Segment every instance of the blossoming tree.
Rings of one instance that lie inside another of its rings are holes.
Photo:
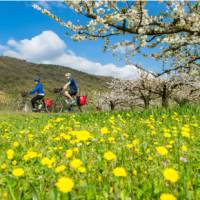
[[[133,106],[133,105],[143,107],[148,109],[151,104],[159,106],[160,104],[164,107],[168,107],[170,103],[177,103],[180,105],[187,102],[196,102],[200,100],[200,79],[197,77],[200,77],[197,73],[199,73],[199,70],[194,71],[190,73],[178,73],[170,76],[164,77],[156,77],[151,74],[143,73],[140,74],[140,77],[134,80],[124,80],[116,79],[118,80],[113,79],[109,86],[112,92],[112,99],[121,99],[120,104],[123,105],[127,101],[126,105]],[[106,97],[109,99],[109,95]]]
[[[124,47],[130,56],[133,56],[139,53],[142,55],[164,60],[165,64],[161,74],[164,73],[185,68],[190,68],[191,64],[198,66],[200,65],[200,14],[200,2],[198,1],[193,2],[189,1],[168,1],[160,3],[165,7],[155,15],[149,10],[146,1],[129,1],[125,0],[121,1],[97,1],[75,0],[67,0],[63,2],[80,15],[84,16],[84,20],[77,20],[77,22],[68,21],[66,22],[48,10],[34,4],[34,8],[49,16],[65,27],[74,40],[78,41],[87,39],[92,40],[102,39],[105,41],[104,45],[105,49],[111,46],[113,50]],[[110,42],[114,36],[124,36],[119,38],[117,43]],[[147,54],[143,49],[155,49],[154,53]]]

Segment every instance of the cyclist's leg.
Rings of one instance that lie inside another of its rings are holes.
[[[65,91],[64,94],[68,99],[73,100],[73,99],[69,92],[67,91]]]
[[[38,100],[40,100],[44,98],[44,96],[40,95],[38,95],[36,96],[31,99],[32,107],[34,110],[35,108],[35,106]]]
[[[37,100],[37,96],[33,97],[31,100],[32,108],[35,109],[35,105]]]
[[[71,95],[73,100],[72,99],[72,104],[75,105],[79,104],[78,103],[77,98],[77,92],[75,91],[73,92],[71,92],[70,95]]]

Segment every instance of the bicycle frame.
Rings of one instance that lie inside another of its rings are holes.
[[[66,109],[69,111],[71,111],[72,107],[78,107],[79,111],[81,111],[80,106],[76,105],[72,105],[71,100],[67,99],[63,94],[64,93],[60,92],[56,95],[56,97],[53,104],[53,110],[56,112],[61,112]],[[73,98],[75,101],[77,97],[75,96]]]

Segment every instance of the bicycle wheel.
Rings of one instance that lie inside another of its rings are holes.
[[[31,108],[28,102],[21,101],[17,101],[19,102],[16,102],[16,110],[15,108],[16,111],[25,112],[30,112],[31,110]]]
[[[53,105],[49,107],[50,106],[44,105],[44,108],[47,113],[53,112]]]
[[[62,102],[61,99],[56,99],[53,105],[52,110],[54,112],[59,113],[63,111],[64,107]]]
[[[19,111],[23,111],[24,106],[25,108],[25,104],[22,100],[18,100],[15,102],[15,106],[14,110]]]
[[[29,101],[26,101],[24,104],[24,106],[22,110],[22,111],[28,113],[26,112],[31,112],[32,110],[32,106],[31,106]]]

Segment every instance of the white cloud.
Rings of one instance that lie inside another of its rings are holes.
[[[7,51],[7,47],[2,45],[0,45],[0,53],[5,51],[6,49]]]
[[[7,43],[8,47],[10,47],[6,52],[5,50],[4,55],[16,57],[29,60],[29,61],[40,62],[47,59],[52,58],[56,58],[65,51],[66,47],[65,43],[53,32],[51,31],[45,31],[41,33],[41,34],[31,38],[32,39],[26,39],[18,41],[13,40],[13,39],[8,41]]]
[[[7,56],[16,57],[21,59],[25,59],[32,62],[48,64],[53,64],[66,66],[78,70],[88,73],[98,75],[106,76],[110,76],[127,79],[134,78],[138,77],[138,70],[135,66],[129,65],[122,67],[118,67],[114,64],[110,63],[104,65],[100,63],[92,61],[86,58],[78,56],[74,52],[67,48],[63,40],[55,33],[51,31],[45,31],[40,34],[31,38],[32,39],[26,39],[18,41],[12,39],[8,41],[6,46],[0,46],[0,50],[3,55]]]
[[[38,5],[39,5],[46,9],[50,10],[54,7],[61,8],[66,8],[66,5],[63,0],[59,0],[59,1],[52,0],[46,1],[47,0],[44,0],[40,1],[33,2],[36,3]]]

